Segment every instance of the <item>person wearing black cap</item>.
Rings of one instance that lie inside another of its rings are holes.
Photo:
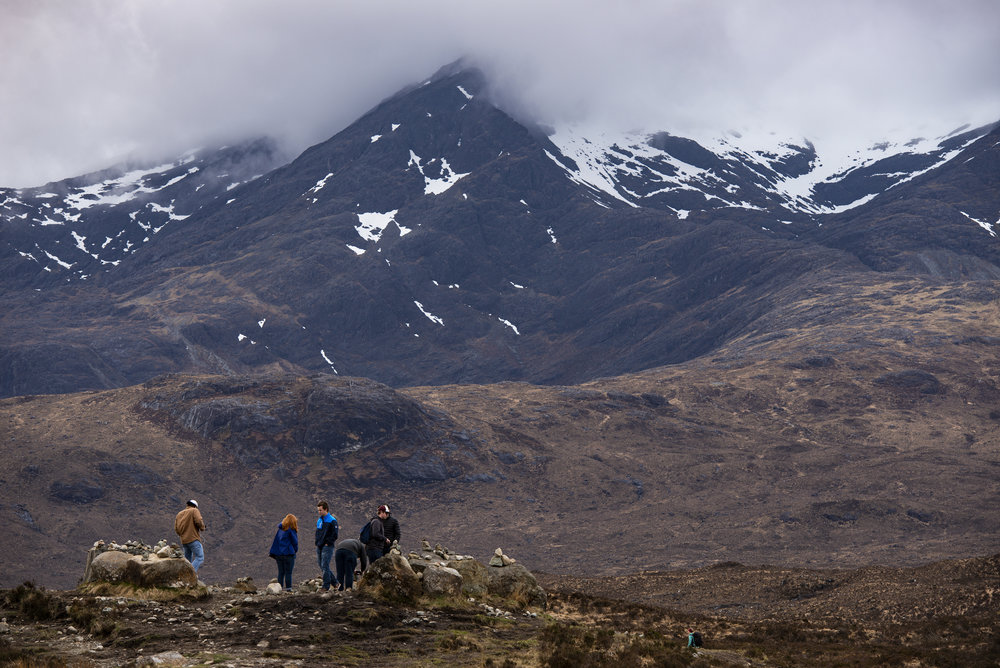
[[[384,553],[388,553],[394,543],[399,543],[401,539],[401,533],[398,520],[390,515],[390,509],[388,505],[382,505],[379,509],[380,511],[384,510],[386,517],[382,520],[386,542],[384,550]]]
[[[187,503],[185,508],[175,516],[175,531],[179,537],[183,547],[185,557],[192,565],[196,573],[204,561],[204,552],[200,532],[207,530],[201,515],[197,501],[190,499]]]
[[[380,506],[376,516],[369,521],[369,525],[370,529],[368,538],[365,542],[366,550],[369,562],[374,562],[383,556],[386,544],[383,521],[388,515],[384,506]]]

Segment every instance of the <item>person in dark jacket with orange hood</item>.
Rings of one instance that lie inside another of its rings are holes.
[[[298,524],[296,516],[288,513],[279,524],[268,555],[275,559],[278,567],[278,582],[285,591],[291,591],[291,578],[298,547],[298,538],[297,534]]]

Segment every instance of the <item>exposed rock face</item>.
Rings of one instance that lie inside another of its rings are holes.
[[[373,456],[367,474],[380,478],[391,477],[403,482],[423,484],[465,475],[477,456],[478,442],[466,436],[459,439],[460,431],[447,415],[427,409],[419,403],[386,386],[366,379],[318,375],[307,377],[277,376],[261,379],[204,376],[176,384],[171,377],[158,377],[145,385],[149,391],[138,407],[154,421],[167,421],[191,437],[218,442],[245,467],[258,470],[293,464],[309,456],[340,457],[354,453]]]
[[[64,482],[60,481],[55,482],[50,486],[49,493],[50,497],[57,500],[77,504],[86,504],[91,503],[105,496],[105,489],[100,485],[88,479]]]

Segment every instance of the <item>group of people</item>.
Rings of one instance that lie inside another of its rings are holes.
[[[329,512],[329,504],[325,501],[318,501],[316,509],[318,517],[315,534],[318,564],[322,574],[322,588],[325,592],[334,586],[340,591],[352,589],[355,572],[363,572],[370,564],[383,556],[392,546],[401,540],[401,532],[398,520],[391,517],[389,505],[379,505],[375,517],[370,519],[358,538],[346,538],[338,542],[339,530],[338,520]],[[288,580],[281,585],[290,590],[290,571]],[[335,562],[336,574],[330,568],[331,560]]]
[[[331,514],[327,501],[318,501],[316,508],[318,516],[314,539],[319,567],[322,573],[322,590],[327,591],[334,586],[340,591],[352,588],[356,571],[363,572],[370,563],[382,557],[395,544],[401,540],[400,522],[391,516],[389,505],[379,505],[375,516],[367,523],[358,538],[348,538],[338,541],[340,527],[336,518]],[[268,555],[276,560],[278,572],[278,582],[285,591],[291,591],[292,574],[299,545],[298,536],[298,517],[288,513],[279,523]],[[175,518],[175,530],[182,544],[185,557],[197,572],[204,560],[204,552],[200,532],[207,530],[197,502],[191,499]],[[335,563],[336,574],[330,568],[331,560]]]

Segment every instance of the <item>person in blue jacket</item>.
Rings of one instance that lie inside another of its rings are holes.
[[[330,568],[330,563],[333,557],[336,539],[338,538],[339,528],[336,518],[329,513],[329,504],[325,501],[320,501],[317,505],[318,520],[316,525],[315,540],[319,565],[323,576],[322,590],[328,591],[332,585],[338,584],[338,580]]]
[[[268,555],[275,559],[278,567],[278,583],[287,591],[291,591],[291,578],[298,547],[298,538],[297,534],[298,524],[296,516],[288,513],[279,524]]]

